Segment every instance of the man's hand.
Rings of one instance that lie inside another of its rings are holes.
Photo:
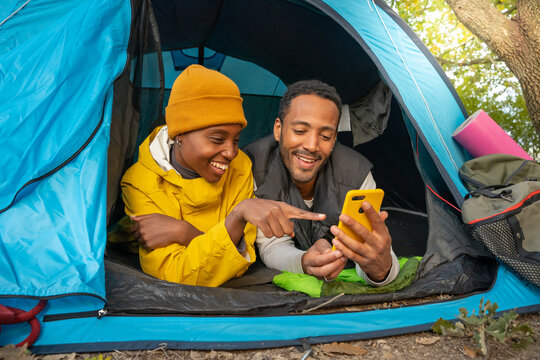
[[[169,216],[161,214],[154,213],[152,214],[137,216],[130,216],[133,222],[131,229],[134,239],[138,240],[139,244],[148,249],[154,249],[167,246],[174,243],[186,246],[190,243],[193,238],[202,234],[202,232],[184,220],[179,220]]]
[[[383,281],[387,276],[392,266],[391,249],[391,237],[385,222],[388,217],[388,213],[384,211],[378,214],[368,202],[364,202],[362,206],[372,227],[372,232],[350,217],[344,214],[340,215],[339,219],[348,226],[364,240],[364,243],[359,242],[346,235],[343,231],[336,226],[331,226],[331,232],[337,237],[332,241],[336,249],[341,251],[344,256],[356,262],[371,280],[378,282]]]
[[[304,273],[328,280],[336,278],[343,269],[346,263],[347,259],[339,250],[333,251],[331,246],[327,240],[323,239],[318,239],[306,252],[302,257],[302,266]]]
[[[243,229],[246,222],[253,224],[261,230],[268,239],[273,236],[280,237],[287,235],[294,237],[294,226],[291,220],[293,218],[311,220],[323,220],[327,216],[324,214],[314,213],[297,208],[283,202],[264,199],[252,198],[241,201],[227,217],[225,223],[232,240],[234,232],[238,228]]]

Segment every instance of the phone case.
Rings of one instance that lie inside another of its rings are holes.
[[[369,190],[350,190],[346,195],[342,211],[342,213],[347,214],[361,224],[365,226],[368,230],[372,231],[371,225],[361,206],[364,201],[368,201],[377,212],[379,212],[385,192],[381,189],[371,189]],[[348,235],[358,241],[363,242],[363,240],[351,229],[340,221],[338,227],[344,231]]]

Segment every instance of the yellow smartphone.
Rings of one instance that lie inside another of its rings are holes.
[[[381,189],[370,189],[368,190],[351,190],[347,192],[342,210],[342,214],[346,214],[364,226],[370,231],[372,231],[372,226],[363,210],[361,206],[364,201],[368,201],[375,210],[379,213],[384,195],[384,191]],[[361,238],[348,226],[339,221],[338,227],[346,234],[352,238],[360,242],[364,242],[365,241]]]

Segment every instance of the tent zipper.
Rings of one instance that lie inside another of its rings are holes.
[[[110,310],[104,309],[99,309],[99,310],[80,312],[69,313],[57,314],[45,315],[42,321],[45,322],[57,321],[73,319],[84,318],[90,318],[94,317],[100,320],[104,316],[108,315],[110,312]]]
[[[19,188],[15,193],[10,203],[5,207],[0,209],[0,214],[8,210],[15,202],[20,192],[29,185],[33,183],[37,182],[53,174],[62,168],[81,153],[90,143],[94,138],[103,124],[106,104],[106,97],[103,102],[102,114],[100,120],[96,126],[93,131],[83,144],[70,156],[61,163],[51,170],[39,176],[28,181]]]
[[[147,313],[125,312],[120,310],[104,309],[89,311],[57,314],[45,315],[43,318],[42,322],[49,322],[66,320],[84,318],[95,318],[100,319],[103,317],[115,316],[116,317],[136,317],[140,316],[145,317],[156,317],[165,316],[169,317],[184,316],[190,317],[195,315],[191,314],[165,313]]]

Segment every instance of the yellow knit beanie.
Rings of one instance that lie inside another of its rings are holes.
[[[239,89],[233,81],[224,75],[216,71],[207,69],[200,65],[190,65],[178,76],[173,85],[168,104],[165,111],[169,138],[173,139],[176,135],[216,125],[227,124],[240,124],[243,129],[247,124],[244,114]]]

